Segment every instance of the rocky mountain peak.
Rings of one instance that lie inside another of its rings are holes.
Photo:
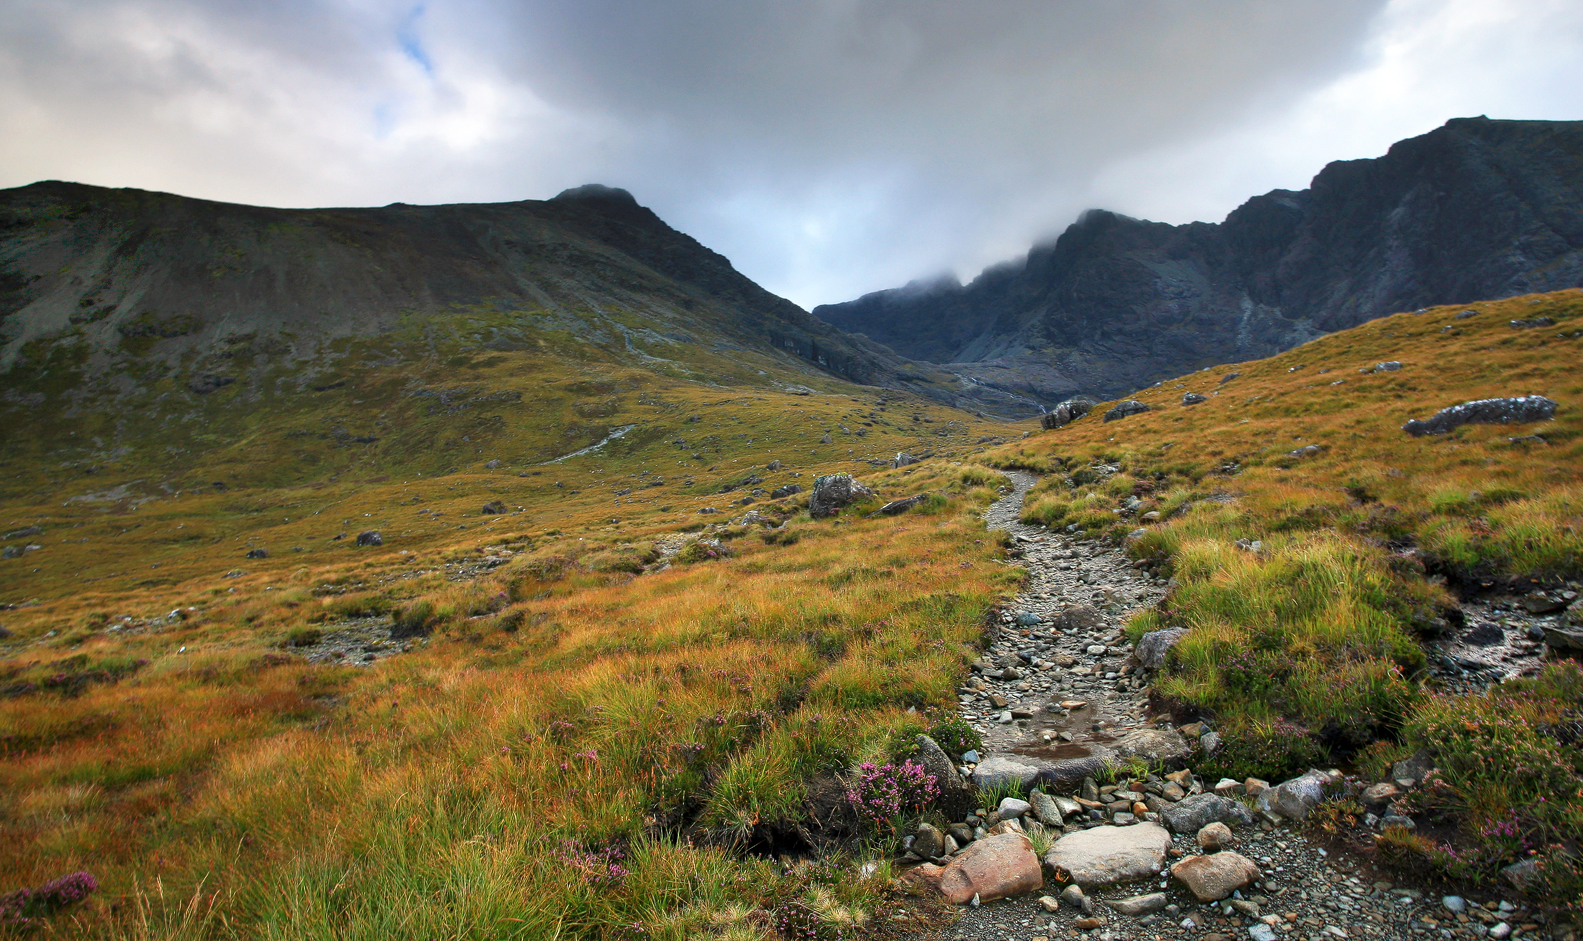
[[[946,363],[964,377],[1021,391],[1048,405],[1079,392],[1110,398],[1201,366],[1268,356],[1314,337],[1396,311],[1583,286],[1583,122],[1505,121],[1479,117],[1455,119],[1428,134],[1396,143],[1380,158],[1331,162],[1304,191],[1277,190],[1249,199],[1220,222],[1167,226],[1098,209],[1087,211],[1053,242],[1036,246],[1023,259],[992,267],[964,287],[939,284],[922,293],[910,286],[815,309],[815,315],[843,329],[864,334],[914,359]]]

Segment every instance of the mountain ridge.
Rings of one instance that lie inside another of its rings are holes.
[[[1455,119],[1426,135],[1398,142],[1381,158],[1331,162],[1304,191],[1275,190],[1250,199],[1218,223],[1164,224],[1097,209],[1086,212],[1054,241],[1037,245],[1023,258],[990,267],[965,286],[940,278],[813,309],[815,315],[845,330],[863,333],[913,359],[949,364],[953,370],[1051,401],[1080,392],[1109,398],[1200,366],[1265,357],[1323,334],[1401,310],[1583,286],[1583,122],[1497,121],[1482,117]]]
[[[584,339],[616,356],[647,362],[686,345],[729,357],[749,349],[792,373],[919,392],[946,403],[1027,411],[1028,405],[929,367],[916,366],[866,338],[843,333],[739,274],[726,258],[671,227],[625,191],[595,184],[568,190],[547,201],[364,208],[281,209],[199,200],[170,194],[47,181],[0,192],[0,376],[9,375],[24,359],[57,358],[66,350],[87,387],[149,390],[149,384],[131,377],[148,366],[163,376],[178,374],[195,396],[244,378],[228,345],[243,344],[263,363],[298,362],[309,380],[323,369],[322,354],[337,341],[423,332],[435,317],[474,313],[492,322],[480,330],[479,346],[499,349],[530,343],[545,330]]]

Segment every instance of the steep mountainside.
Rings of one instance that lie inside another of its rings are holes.
[[[360,209],[285,210],[224,204],[164,194],[50,182],[0,192],[0,384],[12,399],[42,391],[18,386],[18,367],[48,359],[72,364],[80,382],[55,384],[63,394],[149,391],[166,379],[185,396],[203,395],[290,362],[307,383],[330,368],[324,353],[346,338],[420,340],[448,318],[470,315],[479,347],[497,350],[533,348],[549,333],[584,343],[629,362],[678,366],[691,377],[708,380],[748,351],[792,375],[916,389],[943,401],[983,400],[981,391],[935,370],[922,370],[862,337],[847,336],[736,272],[726,259],[671,228],[622,190],[587,185],[543,202]]]
[[[814,314],[845,330],[863,333],[915,359],[954,364],[955,371],[1051,400],[1079,391],[1109,397],[1199,366],[1266,356],[1326,333],[1400,310],[1583,286],[1583,122],[1494,121],[1482,118],[1453,120],[1427,135],[1399,142],[1382,158],[1331,163],[1301,192],[1278,190],[1249,200],[1219,224],[1165,225],[1098,211],[1087,213],[1052,244],[1035,247],[1023,261],[988,270],[965,287],[950,279],[871,294],[852,302],[818,307]]]

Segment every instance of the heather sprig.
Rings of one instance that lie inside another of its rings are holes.
[[[94,876],[85,871],[78,871],[59,878],[33,889],[24,888],[0,897],[0,927],[30,927],[36,918],[45,917],[82,901],[99,887]]]
[[[853,785],[846,791],[846,797],[861,819],[876,828],[894,828],[896,821],[905,814],[920,812],[940,794],[937,778],[915,762],[907,760],[898,765],[887,763],[882,766],[867,762],[860,765]]]
[[[554,854],[563,864],[580,873],[585,883],[594,888],[605,888],[618,886],[631,874],[624,864],[627,854],[621,846],[612,844],[601,849],[593,849],[576,839],[569,839],[562,842]]]

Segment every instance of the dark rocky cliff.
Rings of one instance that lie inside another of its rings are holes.
[[[1316,336],[1397,311],[1583,286],[1583,122],[1498,121],[1476,118],[1454,120],[1426,135],[1397,143],[1382,158],[1331,163],[1302,192],[1276,191],[1249,200],[1220,223],[1170,226],[1097,211],[1087,213],[1052,244],[1037,247],[1019,262],[988,270],[965,287],[950,280],[878,292],[851,302],[815,308],[814,314],[845,330],[861,332],[914,359],[953,364],[954,371],[1051,401],[1080,391],[1108,398],[1200,366],[1267,356]]]

